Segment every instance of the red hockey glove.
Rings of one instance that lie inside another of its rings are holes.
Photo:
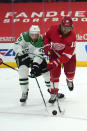
[[[58,63],[55,59],[53,62],[52,60],[52,66],[53,68],[57,68],[58,67]]]
[[[0,66],[3,62],[3,61],[0,57]]]
[[[53,53],[53,51],[50,45],[50,44],[46,45],[45,44],[44,51],[47,56],[51,56]]]
[[[47,65],[47,70],[49,71],[54,68],[57,68],[58,66],[58,62],[55,60],[53,61],[48,64]]]

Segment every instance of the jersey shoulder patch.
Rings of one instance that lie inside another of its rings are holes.
[[[23,35],[23,39],[27,42],[31,41],[30,40],[29,33],[27,30],[27,32],[23,32],[22,35]]]

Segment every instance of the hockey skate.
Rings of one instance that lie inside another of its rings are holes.
[[[67,81],[67,85],[70,91],[72,91],[73,90],[74,86],[73,82],[68,82],[70,81],[66,80]]]
[[[22,93],[22,97],[20,98],[20,102],[26,102],[26,101],[28,98],[28,92],[24,93]]]
[[[60,99],[64,98],[64,94],[62,93],[58,93],[57,95],[59,99]],[[48,89],[49,94],[50,92],[50,90]]]
[[[55,94],[51,94],[51,96],[49,100],[49,103],[54,104],[56,100],[56,95]]]
[[[54,104],[56,100],[56,97],[60,98],[58,99],[64,98],[64,94],[60,93],[56,94],[51,94],[51,96],[49,100],[49,103]]]

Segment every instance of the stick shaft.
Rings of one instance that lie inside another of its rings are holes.
[[[18,70],[11,66],[5,63],[2,64],[16,71],[18,71]]]

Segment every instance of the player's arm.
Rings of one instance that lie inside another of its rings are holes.
[[[73,54],[74,56],[75,52],[76,42],[74,41],[69,43],[68,43],[65,48],[62,54],[63,55],[61,55],[55,60],[54,61],[57,65],[58,63],[61,64],[65,63],[69,61],[71,58]]]
[[[33,77],[41,75],[41,71],[40,66],[44,59],[43,54],[43,48],[36,48],[36,51],[35,49],[34,54],[36,54],[36,56],[34,56],[32,64],[31,73],[32,78]]]
[[[23,50],[22,45],[23,39],[21,35],[20,36],[14,44],[14,47],[13,47],[16,54],[17,55],[18,53],[19,56],[23,55]]]
[[[58,61],[58,63],[63,64],[61,63],[65,63],[68,62],[71,58],[73,54],[74,56],[75,51],[76,43],[75,41],[73,42],[72,42],[66,46],[61,56],[57,59]]]
[[[48,32],[47,31],[43,37],[44,50],[44,51],[47,56],[51,55],[52,51],[51,46],[51,42],[50,37],[51,33],[51,29],[49,29]]]
[[[23,37],[22,35],[21,35],[14,44],[14,48],[13,46],[15,53],[16,51],[16,55],[21,56],[25,54],[29,54],[29,49],[28,45],[25,49],[25,44],[26,42]]]

